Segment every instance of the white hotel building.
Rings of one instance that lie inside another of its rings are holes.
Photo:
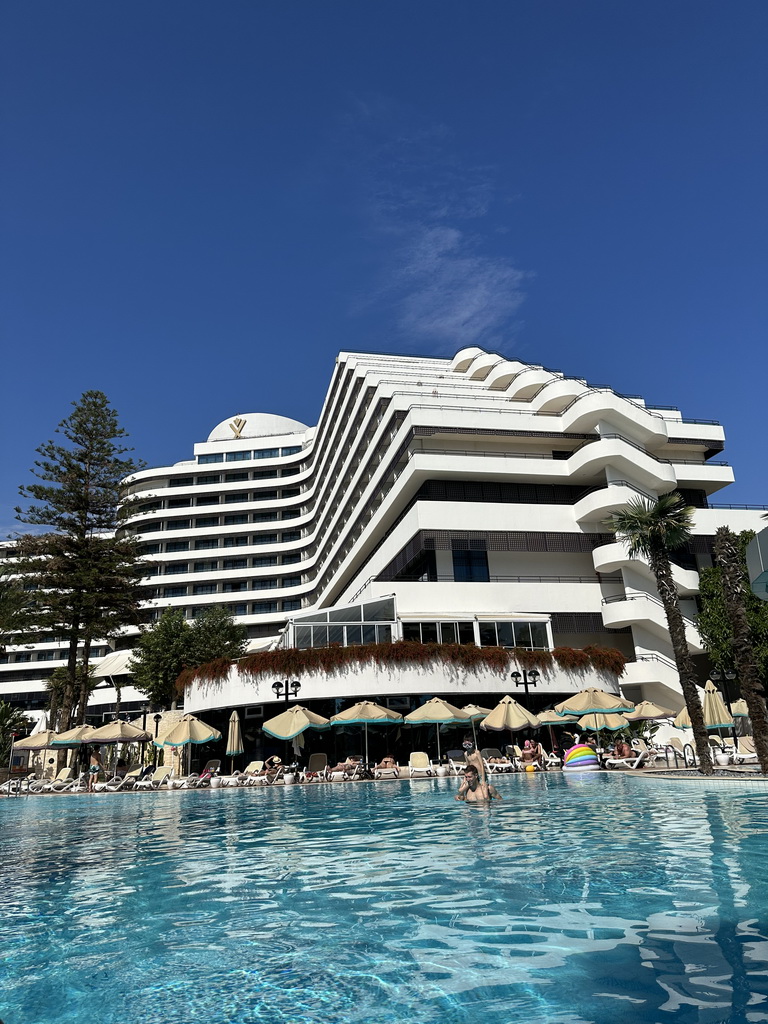
[[[147,562],[146,605],[151,617],[172,606],[192,618],[210,604],[222,604],[248,629],[252,650],[283,644],[299,647],[409,640],[541,648],[600,646],[619,649],[630,661],[619,684],[627,696],[678,708],[683,702],[661,605],[646,561],[630,557],[603,525],[608,514],[638,495],[651,499],[676,488],[696,510],[694,536],[687,549],[674,553],[675,573],[693,655],[704,655],[696,624],[699,568],[711,565],[711,544],[717,526],[760,530],[762,510],[711,504],[710,497],[733,480],[732,469],[717,458],[724,445],[724,431],[715,421],[685,419],[677,409],[648,407],[644,400],[472,347],[450,359],[340,353],[317,427],[276,415],[243,413],[223,420],[187,461],[138,473],[126,482],[126,493],[135,498],[135,511],[124,527],[137,535]],[[464,703],[516,690],[509,676],[422,668],[382,668],[301,678],[300,702],[369,696],[400,707],[438,693]],[[0,698],[28,707],[43,706],[45,677],[66,654],[52,637],[47,643],[9,648],[0,665]],[[195,713],[237,707],[256,718],[277,701],[270,679],[252,679],[233,670],[227,680],[188,689],[184,706]],[[542,673],[528,701],[540,708],[585,685],[611,685],[594,669],[577,675],[554,668]],[[114,654],[101,644],[103,685],[92,696],[94,710],[108,714],[115,697],[109,679],[125,674],[131,635],[125,635]],[[144,698],[126,684],[123,705],[136,711]]]

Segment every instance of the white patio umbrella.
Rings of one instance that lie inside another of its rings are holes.
[[[92,742],[91,738],[92,734],[96,731],[94,727],[86,725],[81,725],[66,731],[62,733],[56,734],[51,744],[55,748],[75,748],[88,743]]]
[[[510,696],[506,694],[485,719],[480,722],[480,728],[484,730],[503,731],[508,730],[512,733],[527,728],[539,728],[541,724],[539,718],[531,713]]]
[[[484,708],[475,704],[469,704],[461,708],[463,712],[468,715],[472,726],[473,739],[475,747],[477,747],[477,741],[475,723],[480,721],[491,713],[491,709]]]
[[[229,721],[226,755],[231,758],[230,771],[233,774],[233,760],[235,756],[239,756],[244,752],[239,715],[237,711],[233,709]]]
[[[200,744],[212,742],[221,739],[222,733],[189,713],[160,739],[153,740],[157,747],[170,746],[175,747],[188,746],[188,757],[191,762],[191,748],[193,744]]]
[[[385,707],[369,701],[361,701],[330,718],[331,725],[344,725],[363,724],[365,732],[365,762],[369,762],[368,745],[368,724],[394,724],[403,722],[403,716]]]
[[[746,700],[741,698],[732,703],[730,706],[731,715],[735,718],[740,717],[749,717],[749,713]]]
[[[289,741],[310,728],[323,731],[330,728],[330,720],[311,711],[299,705],[295,705],[262,724],[262,730],[268,734],[278,739]]]
[[[592,687],[578,692],[555,706],[555,711],[560,714],[582,716],[587,714],[616,713],[621,714],[632,710],[635,706],[634,702],[615,694]]]
[[[469,716],[462,710],[450,704],[441,698],[434,697],[404,717],[404,722],[413,725],[435,724],[437,728],[437,738],[438,762],[441,756],[440,749],[440,725],[447,724],[459,724],[469,722]]]

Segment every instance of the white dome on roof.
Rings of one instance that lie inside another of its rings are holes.
[[[290,418],[274,414],[262,413],[239,413],[219,423],[210,434],[207,440],[209,442],[230,441],[279,435],[301,432],[305,432],[308,428],[305,424]]]

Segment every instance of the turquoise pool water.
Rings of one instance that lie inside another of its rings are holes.
[[[553,774],[499,780],[504,802],[487,809],[457,804],[452,780],[168,793],[17,798],[0,801],[0,900],[3,970],[0,1017],[7,1024],[192,1024],[377,1024],[394,1021],[418,1024],[557,1024],[768,1021],[768,794],[741,787],[662,783],[608,775],[569,777]]]

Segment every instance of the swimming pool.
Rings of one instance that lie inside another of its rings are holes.
[[[553,774],[496,779],[505,801],[490,808],[457,804],[453,780],[114,795],[4,799],[0,804],[0,906],[4,965],[0,1017],[7,1024],[162,1024],[382,1024],[393,1021],[417,1024],[556,1024],[768,1021],[768,796],[737,785],[668,784],[615,775],[569,777]]]

